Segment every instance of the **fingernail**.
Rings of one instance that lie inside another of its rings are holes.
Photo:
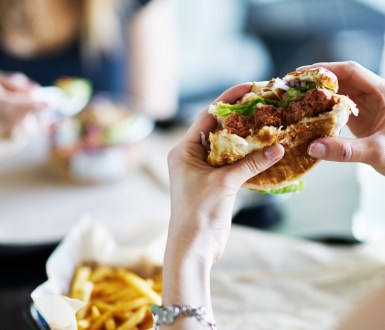
[[[318,143],[317,142],[310,144],[310,145],[308,149],[308,154],[313,157],[317,158],[321,158],[326,156],[326,146],[322,143]]]
[[[24,75],[20,74],[13,74],[10,78],[10,80],[15,86],[20,87],[25,87],[29,86],[30,82]]]
[[[281,147],[278,145],[273,145],[275,146],[271,146],[264,149],[264,154],[266,158],[269,162],[273,162],[277,160],[282,157],[282,147]]]

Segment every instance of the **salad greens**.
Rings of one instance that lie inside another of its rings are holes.
[[[284,101],[265,99],[258,95],[255,96],[249,104],[236,104],[222,103],[220,102],[213,106],[209,107],[209,113],[213,114],[219,117],[225,118],[231,114],[236,113],[243,116],[248,116],[252,114],[256,109],[257,104],[272,105],[276,107],[284,106],[288,106],[291,102],[295,101],[301,98],[307,90],[311,89],[316,87],[316,83],[312,82],[304,86],[297,86],[289,88],[287,92],[287,97]]]
[[[256,190],[261,194],[281,194],[288,193],[299,192],[303,190],[304,186],[304,184],[302,180],[298,180],[293,183],[289,185],[279,189],[260,190]]]
[[[252,114],[256,107],[256,105],[260,103],[266,105],[270,105],[279,106],[279,101],[273,100],[265,99],[257,95],[256,95],[250,104],[239,104],[217,103],[215,106],[215,110],[211,113],[216,115],[220,117],[226,117],[232,113],[236,113],[243,116],[247,116]]]

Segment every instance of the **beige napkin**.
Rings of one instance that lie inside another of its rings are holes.
[[[234,226],[223,258],[214,268],[212,276],[212,288],[213,302],[216,319],[222,329],[227,330],[233,329],[294,330],[330,330],[335,328],[345,314],[349,310],[364,296],[385,282],[385,240],[381,239],[364,244],[351,247],[338,248],[298,239],[275,235],[246,228]]]

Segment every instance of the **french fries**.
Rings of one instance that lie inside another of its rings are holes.
[[[151,304],[161,304],[161,299],[162,281],[161,274],[156,275],[151,278],[144,278],[133,272],[123,268],[98,265],[80,265],[76,269],[70,289],[69,296],[83,301],[87,304],[78,311],[76,315],[78,330],[147,330],[152,328],[154,321],[150,310]]]

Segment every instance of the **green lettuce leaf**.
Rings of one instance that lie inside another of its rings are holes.
[[[283,102],[282,106],[283,106],[287,107],[291,102],[296,101],[302,98],[305,94],[307,90],[314,88],[316,88],[316,83],[311,82],[304,86],[298,86],[290,88],[287,92],[287,97],[285,101]]]
[[[302,180],[299,180],[285,187],[279,189],[261,190],[256,190],[261,194],[283,194],[288,193],[299,192],[303,190],[304,186],[304,184]]]
[[[259,96],[255,96],[255,97],[248,105],[242,104],[234,104],[222,103],[220,102],[213,106],[209,108],[209,113],[216,115],[216,116],[224,118],[233,113],[236,113],[240,115],[245,116],[251,115],[256,108],[257,104],[262,103],[260,104],[279,106],[279,102],[277,100],[273,100],[265,99]]]
[[[231,114],[236,113],[243,116],[248,116],[252,114],[257,108],[257,104],[271,105],[277,107],[285,106],[286,107],[292,102],[298,100],[303,97],[306,91],[312,88],[316,88],[316,83],[312,82],[304,86],[291,87],[287,92],[288,95],[285,101],[281,101],[275,100],[265,99],[257,95],[255,96],[249,104],[236,104],[222,103],[220,102],[215,105],[209,107],[209,113],[210,113],[222,118],[225,118]]]

